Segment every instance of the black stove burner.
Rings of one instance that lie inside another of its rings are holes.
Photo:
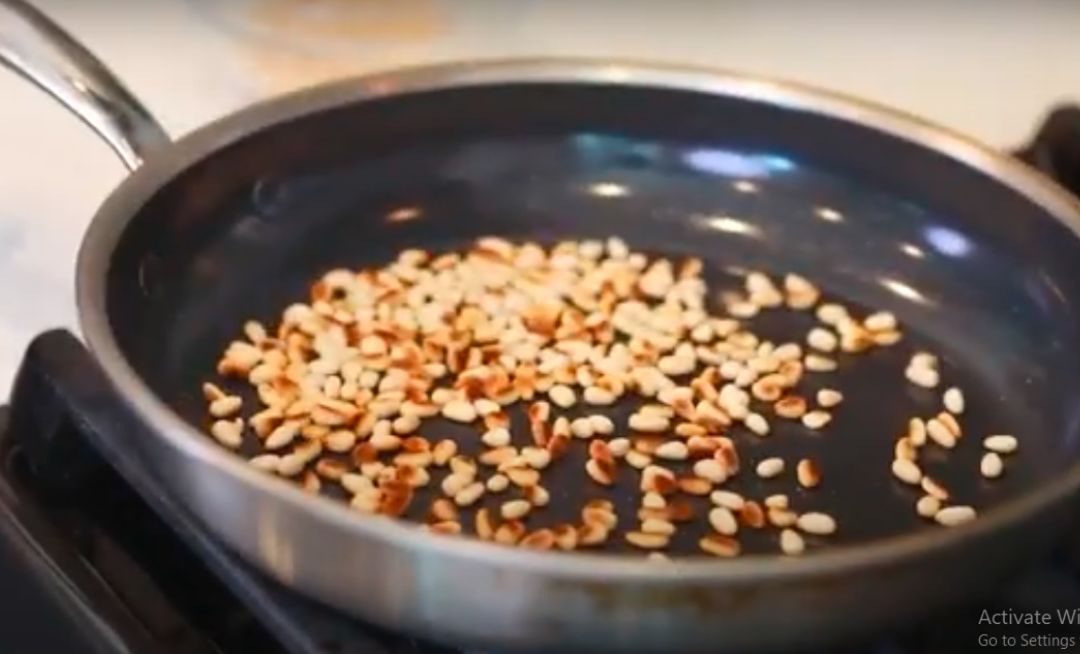
[[[64,652],[186,654],[247,652],[317,654],[378,654],[439,653],[455,651],[368,625],[306,599],[264,577],[212,539],[154,483],[108,427],[123,418],[102,409],[96,401],[108,386],[82,346],[67,332],[49,332],[35,339],[20,372],[10,409],[0,407],[0,644],[3,652]],[[986,602],[937,617],[905,634],[890,636],[851,650],[851,654],[956,654],[984,649],[1032,652],[1080,651],[1080,625],[1070,631],[1048,627],[1028,632],[1044,638],[980,647],[980,633],[1006,635],[1011,632],[978,624],[981,612],[1080,609],[1080,530],[1056,554],[1039,563]],[[1075,189],[1080,189],[1080,109],[1057,110],[1021,156]],[[75,428],[84,421],[94,428]]]

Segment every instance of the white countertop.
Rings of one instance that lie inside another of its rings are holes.
[[[1024,3],[953,2],[863,3],[844,1],[610,1],[374,0],[112,0],[108,3],[34,0],[111,65],[175,136],[258,98],[331,77],[404,65],[466,58],[541,55],[619,56],[707,65],[793,79],[878,100],[924,116],[1005,148],[1023,142],[1047,109],[1057,101],[1080,100],[1080,1],[1036,0]],[[0,332],[0,397],[6,396],[10,377],[30,336],[53,325],[74,327],[73,260],[82,232],[94,209],[125,175],[118,161],[90,132],[32,87],[0,71]]]

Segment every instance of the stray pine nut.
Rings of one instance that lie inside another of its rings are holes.
[[[801,459],[797,465],[796,471],[798,483],[805,488],[815,488],[820,484],[821,478],[821,472],[820,468],[815,462],[810,459]]]
[[[805,550],[805,542],[802,536],[796,531],[789,528],[784,528],[780,534],[780,547],[783,554],[790,556],[796,556],[802,554]]]
[[[926,424],[926,429],[928,437],[943,448],[952,449],[956,444],[956,437],[952,431],[943,423],[937,418],[932,418]]]
[[[818,391],[816,395],[816,399],[819,406],[823,408],[831,408],[837,406],[843,401],[843,397],[842,393],[836,390],[828,388],[823,388]]]
[[[737,540],[721,534],[709,534],[699,540],[699,547],[707,553],[724,558],[731,558],[739,555],[741,548]]]
[[[752,528],[759,529],[765,526],[765,513],[760,504],[754,501],[745,501],[743,506],[739,511],[739,517],[742,524]]]
[[[958,505],[944,508],[939,511],[934,517],[939,524],[949,527],[956,526],[973,520],[977,515],[975,509],[969,506],[964,506]]]
[[[929,495],[924,495],[916,502],[916,511],[919,516],[925,518],[932,518],[941,510],[941,501],[936,497]]]
[[[943,404],[948,412],[958,415],[964,413],[965,403],[965,399],[961,390],[956,387],[951,387],[944,392],[943,397]]]
[[[982,458],[980,462],[980,472],[983,477],[989,479],[995,479],[1001,476],[1004,471],[1004,463],[1000,455],[995,452],[987,452]]]
[[[783,473],[785,466],[784,460],[778,457],[773,457],[760,461],[756,467],[756,474],[763,479],[768,479],[776,477]]]
[[[985,438],[982,445],[988,450],[1001,454],[1006,454],[1015,452],[1018,447],[1018,441],[1014,436],[1008,435],[993,435]]]
[[[824,427],[830,422],[832,417],[830,413],[820,410],[814,410],[808,412],[802,416],[801,421],[804,426],[813,430],[818,430]]]
[[[906,484],[913,485],[918,485],[922,479],[922,471],[916,463],[910,460],[902,459],[895,459],[892,464],[892,472],[895,477]]]
[[[716,532],[728,536],[734,536],[738,531],[738,523],[734,515],[731,510],[722,506],[717,506],[710,510],[708,517],[709,523]]]

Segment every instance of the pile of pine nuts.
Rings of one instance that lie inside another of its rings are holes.
[[[244,400],[213,383],[204,384],[212,437],[229,449],[256,445],[250,465],[293,480],[312,494],[333,483],[341,487],[356,511],[402,517],[421,487],[437,487],[439,496],[426,509],[425,529],[441,534],[463,534],[462,513],[474,506],[471,530],[480,539],[528,548],[569,550],[601,546],[617,534],[619,520],[611,501],[596,499],[582,506],[579,522],[539,526],[551,494],[541,481],[578,440],[587,455],[583,473],[600,489],[635,474],[640,495],[637,524],[621,529],[624,541],[660,560],[681,525],[696,518],[686,496],[709,497],[708,534],[697,543],[703,552],[724,558],[740,555],[740,530],[774,527],[780,552],[798,556],[808,547],[804,535],[829,536],[838,530],[835,518],[821,511],[796,511],[784,493],[754,500],[723,487],[745,467],[731,432],[743,428],[754,438],[768,438],[774,421],[796,421],[809,431],[825,430],[845,396],[827,387],[808,397],[798,391],[804,378],[837,370],[836,353],[859,353],[897,343],[902,336],[894,316],[882,311],[857,320],[842,304],[822,303],[818,288],[793,273],[778,282],[759,272],[747,273],[743,291],[723,295],[720,316],[709,312],[701,260],[648,259],[618,239],[560,243],[549,249],[486,236],[465,252],[435,255],[410,249],[382,269],[332,270],[312,286],[310,302],[289,306],[272,332],[254,320],[244,325],[244,339],[230,343],[217,365],[218,375],[250,384],[260,406],[244,414]],[[896,446],[895,477],[925,490],[917,511],[948,526],[975,516],[970,506],[942,506],[949,494],[917,468],[917,452],[929,440],[948,448],[958,437],[964,395],[952,388],[944,396],[946,411],[926,423],[915,418]],[[813,313],[818,323],[801,342],[774,343],[757,336],[745,323],[759,313],[782,308]],[[821,485],[824,473],[816,460],[767,457],[748,467],[760,479],[782,478],[792,466],[797,484],[808,491]],[[423,423],[436,417],[474,427],[475,443],[419,436]],[[1017,449],[1012,436],[987,437],[981,472],[989,477],[1001,474],[1003,454]],[[914,384],[937,386],[936,358],[917,354],[906,374]],[[604,408],[633,401],[637,406],[624,425],[615,423]],[[514,430],[508,409],[524,404],[527,429]],[[481,451],[473,458],[458,449]]]

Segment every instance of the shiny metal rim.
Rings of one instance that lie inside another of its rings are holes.
[[[662,566],[648,566],[627,557],[565,553],[542,553],[507,548],[472,539],[435,537],[407,524],[394,521],[365,519],[338,502],[315,500],[298,489],[257,471],[185,422],[147,387],[123,356],[113,336],[106,313],[106,279],[111,255],[126,224],[153,194],[183,170],[220,149],[279,122],[350,103],[415,92],[509,83],[580,83],[681,90],[737,98],[830,116],[883,132],[940,153],[985,174],[1043,208],[1080,237],[1080,201],[1021,162],[965,136],[918,118],[874,103],[797,84],[715,70],[623,61],[537,59],[456,63],[408,69],[326,84],[260,103],[208,125],[183,138],[138,170],[109,197],[92,221],[80,249],[77,267],[77,298],[83,337],[122,397],[172,448],[298,509],[311,512],[336,529],[436,556],[482,560],[493,566],[514,566],[552,577],[590,578],[612,582],[726,581],[816,577],[861,567],[892,564],[1011,526],[1073,494],[1080,486],[1080,463],[1054,480],[992,509],[962,528],[898,536],[861,545],[838,546],[778,565],[775,555],[755,555],[729,561],[685,560]]]

